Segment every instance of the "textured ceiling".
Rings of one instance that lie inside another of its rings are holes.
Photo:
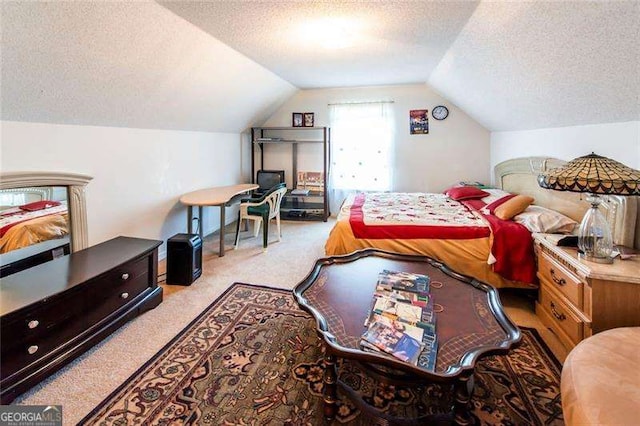
[[[123,127],[232,132],[238,132],[255,123],[263,121],[296,90],[294,86],[154,2],[15,2],[1,1],[2,21],[2,71],[1,118],[6,120]]]
[[[168,9],[302,89],[313,88],[424,83],[474,11],[478,2],[470,1],[283,1],[159,1]],[[308,29],[320,24],[325,32],[336,31],[330,25],[335,22],[354,39],[352,46],[334,50],[323,47],[322,42],[312,35],[306,35]]]
[[[490,130],[514,130],[640,120],[640,1],[342,1],[239,1],[166,1],[0,2],[2,10],[1,118],[7,120],[235,132],[263,121],[298,88],[348,87],[428,82],[433,88]],[[302,34],[320,22],[323,35],[339,35],[338,39],[352,38],[353,45],[333,50],[324,48],[319,37]],[[327,21],[340,22],[342,27],[331,31]]]
[[[160,2],[170,10],[301,88],[337,87],[426,82],[491,130],[515,130],[635,120],[640,119],[640,1],[485,1],[481,2],[453,1],[391,1],[373,2],[351,1],[267,1]],[[301,36],[300,27],[314,24],[320,17],[347,20],[357,36],[353,46],[335,50],[325,49],[314,39]]]
[[[640,120],[640,1],[603,1],[597,2],[575,1],[568,2],[482,2],[430,77],[429,83],[444,96],[463,109],[487,128],[493,130],[516,130],[598,123]]]

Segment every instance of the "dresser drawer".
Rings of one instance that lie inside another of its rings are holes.
[[[118,268],[104,277],[99,278],[89,283],[88,288],[91,290],[84,295],[84,302],[89,308],[83,319],[85,327],[90,327],[126,305],[147,289],[154,285],[155,281],[150,273],[150,266],[152,261],[151,257],[144,257]]]
[[[14,316],[2,320],[0,334],[0,352],[4,358],[6,352],[12,350],[14,346],[25,341],[31,341],[42,336],[47,336],[57,329],[83,313],[85,308],[81,301],[81,289],[75,289],[58,297],[42,301]]]
[[[78,329],[82,328],[77,322],[75,317],[68,317],[65,321],[58,324],[55,328],[51,329],[50,333],[21,340],[10,346],[2,347],[2,366],[0,370],[0,375],[3,381],[15,373],[31,365],[52,352],[78,333]]]
[[[538,259],[539,263],[538,268],[539,278],[544,282],[553,287],[565,297],[576,307],[581,310],[584,309],[583,290],[584,284],[576,277],[556,261],[545,253],[540,253]]]
[[[584,335],[584,322],[582,318],[568,306],[564,303],[554,294],[543,286],[540,290],[540,298],[539,303],[546,316],[551,322],[551,328],[556,332],[560,329],[559,337],[566,337],[571,342],[564,342],[569,343],[573,346],[583,339]]]

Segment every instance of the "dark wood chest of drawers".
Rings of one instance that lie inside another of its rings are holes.
[[[162,241],[122,237],[114,239],[4,278],[0,282],[0,387],[2,405],[8,403],[18,395],[54,372],[103,339],[131,318],[157,306],[162,300],[162,290],[157,284],[158,247]]]

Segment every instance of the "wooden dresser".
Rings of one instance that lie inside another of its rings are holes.
[[[2,404],[7,404],[18,395],[62,367],[107,336],[131,318],[157,306],[162,300],[162,290],[157,284],[158,247],[161,241],[123,237],[119,237],[9,276],[0,280],[0,396]]]
[[[543,234],[535,234],[534,239],[538,264],[538,276],[540,280],[540,291],[536,309],[536,313],[547,327],[553,331],[567,349],[571,350],[577,343],[593,334],[616,327],[640,325],[640,257],[624,260],[616,259],[613,264],[599,264],[577,259],[577,249],[557,246]]]

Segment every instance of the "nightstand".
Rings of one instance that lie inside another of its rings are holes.
[[[534,234],[534,241],[537,260],[537,275],[540,280],[540,290],[535,312],[544,324],[554,333],[569,351],[578,343],[593,334],[616,327],[640,325],[640,255],[627,260],[615,259],[613,264],[605,265],[578,259],[577,249],[557,246],[546,234]]]

